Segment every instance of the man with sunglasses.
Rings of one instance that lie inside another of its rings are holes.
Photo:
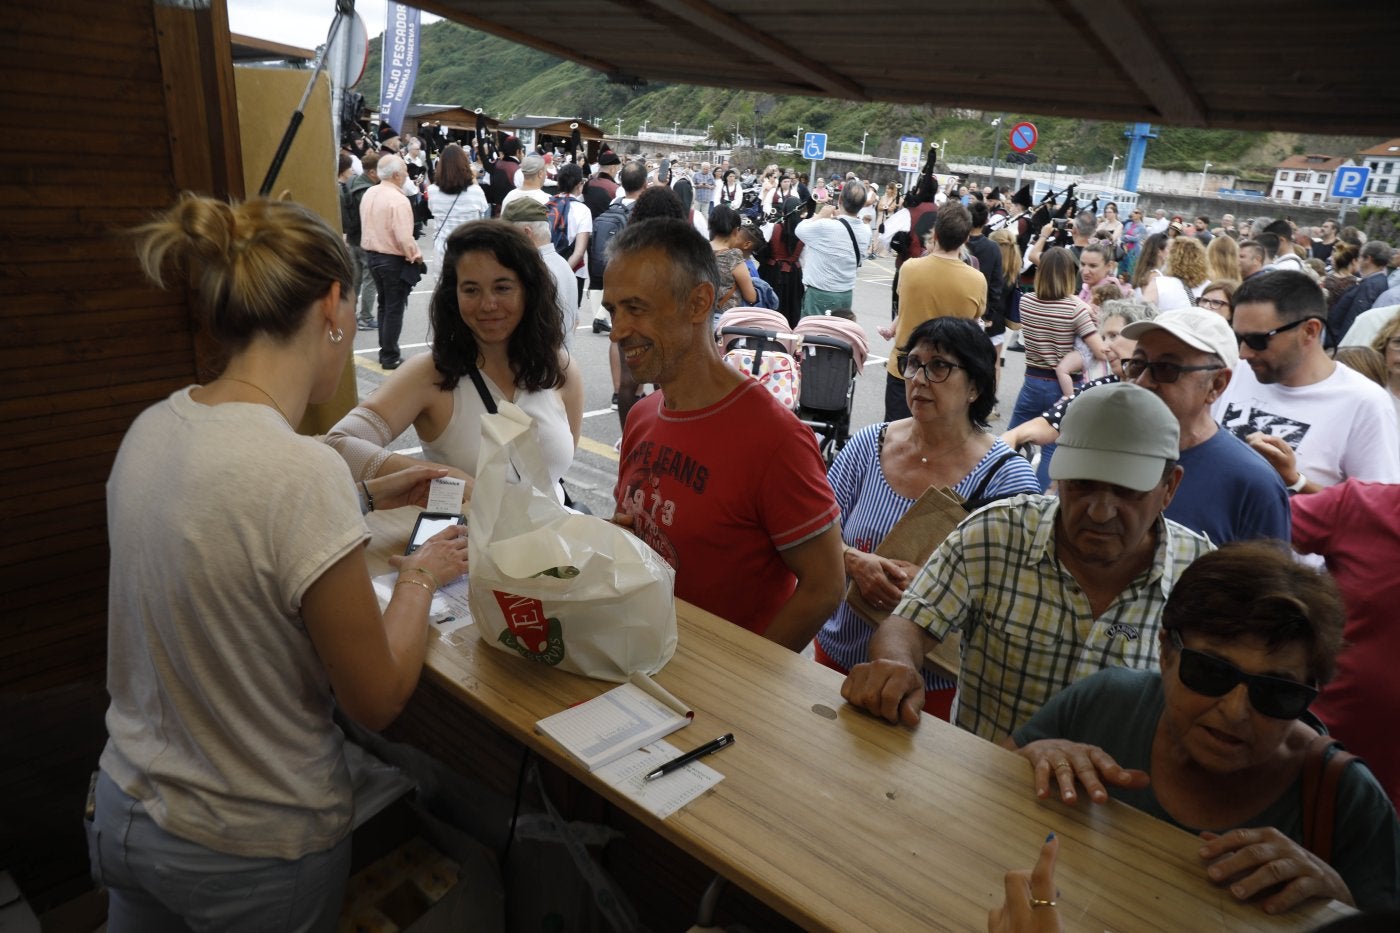
[[[1211,415],[1211,405],[1229,387],[1239,356],[1235,335],[1221,314],[1193,307],[1165,312],[1153,319],[1132,323],[1123,328],[1123,336],[1138,341],[1133,356],[1122,365],[1127,378],[1161,398],[1177,419],[1180,429],[1180,463],[1186,474],[1166,512],[1168,518],[1208,536],[1214,543],[1262,538],[1288,541],[1290,533],[1289,495],[1276,471],[1244,442],[1220,427]]]
[[[1114,669],[1098,672],[1060,693],[1005,742],[1032,763],[1035,794],[1074,803],[1082,789],[1092,802],[1103,803],[1111,797],[1201,836],[1198,856],[1207,877],[1239,901],[1252,901],[1270,914],[1285,912],[1312,898],[1336,899],[1365,910],[1394,909],[1400,902],[1400,822],[1378,782],[1362,762],[1331,744],[1309,705],[1334,674],[1343,628],[1343,601],[1327,574],[1300,565],[1284,547],[1266,542],[1236,542],[1200,558],[1181,574],[1162,613],[1160,671]],[[1314,785],[1307,780],[1310,770],[1330,775]],[[1321,816],[1314,826],[1304,825],[1309,809]]]
[[[1242,349],[1232,380],[1212,405],[1212,414],[1221,425],[1246,441],[1274,467],[1292,493],[1317,491],[1348,478],[1400,484],[1400,430],[1388,392],[1350,368],[1334,362],[1322,347],[1327,311],[1323,292],[1309,276],[1297,272],[1277,271],[1246,280],[1235,293],[1232,324]]]
[[[1107,302],[1104,310],[1105,320],[1132,313],[1120,336],[1136,343],[1129,358],[1122,359],[1123,377],[1160,397],[1178,421],[1182,481],[1165,512],[1166,517],[1210,538],[1215,543],[1264,537],[1287,541],[1290,530],[1289,496],[1276,471],[1241,440],[1218,426],[1211,414],[1211,404],[1231,381],[1233,369],[1239,360],[1235,336],[1221,315],[1198,309],[1178,309],[1148,318],[1127,302]],[[1011,447],[1025,442],[1054,443],[1063,414],[1085,394],[1118,381],[1116,374],[1080,387],[1073,398],[1061,400],[1045,414],[1002,436]]]
[[[1161,610],[1175,581],[1188,564],[1213,547],[1207,539],[1162,516],[1180,483],[1177,422],[1162,401],[1137,386],[1116,384],[1086,392],[1066,414],[1050,474],[1059,484],[1059,497],[1025,495],[994,503],[970,515],[934,552],[869,642],[870,662],[854,665],[841,689],[844,699],[892,722],[916,725],[924,702],[923,658],[954,630],[961,632],[959,690],[953,709],[953,723],[990,741],[1005,738],[1061,689],[1107,666],[1148,668],[1155,664]]]

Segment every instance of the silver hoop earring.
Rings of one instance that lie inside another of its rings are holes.
[[[336,328],[329,332],[329,338],[332,343],[337,344],[343,340],[344,336],[343,330],[339,328]]]

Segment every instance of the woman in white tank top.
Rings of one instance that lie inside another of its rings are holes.
[[[452,474],[472,481],[476,471],[480,437],[480,416],[503,400],[517,404],[535,420],[534,429],[551,478],[557,485],[572,460],[581,428],[583,393],[579,371],[563,350],[563,326],[556,304],[554,279],[542,260],[539,249],[518,224],[483,219],[462,224],[446,239],[442,270],[430,307],[433,352],[408,358],[366,402],[346,415],[328,434],[325,441],[341,453],[357,480],[423,462],[386,449],[411,423],[424,443],[424,458],[450,469]]]

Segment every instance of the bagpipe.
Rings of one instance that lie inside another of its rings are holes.
[[[1056,245],[1061,238],[1061,234],[1068,226],[1078,209],[1078,203],[1075,193],[1078,183],[1072,183],[1060,192],[1049,190],[1043,197],[1031,215],[1029,225],[1032,232],[1030,242],[1035,242],[1046,223],[1052,223],[1052,231],[1044,244],[1047,248]],[[1064,203],[1057,208],[1056,203],[1061,196],[1065,198]]]

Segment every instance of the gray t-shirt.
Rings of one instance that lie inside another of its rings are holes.
[[[325,571],[368,538],[348,469],[335,450],[294,432],[270,406],[240,403],[206,406],[192,400],[188,387],[141,413],[125,436],[107,485],[110,564],[107,742],[100,766],[168,832],[223,853],[292,859],[336,845],[350,829],[352,790],[342,752],[343,736],[333,723],[329,679],[299,616],[303,594]]]
[[[1041,739],[1058,738],[1098,746],[1108,752],[1122,768],[1150,771],[1153,740],[1165,703],[1160,673],[1111,667],[1082,680],[1056,695],[1012,736],[1017,748]],[[1347,885],[1362,910],[1400,907],[1400,820],[1375,778],[1358,760],[1345,767],[1337,791],[1331,864]],[[1295,841],[1302,842],[1302,776],[1282,795],[1240,826],[1273,827]],[[1238,827],[1188,827],[1176,822],[1157,800],[1150,787],[1132,790],[1109,786],[1109,795],[1153,816],[1193,832],[1208,829],[1222,833]],[[1311,714],[1305,714],[1305,722],[1322,733],[1326,729]]]

